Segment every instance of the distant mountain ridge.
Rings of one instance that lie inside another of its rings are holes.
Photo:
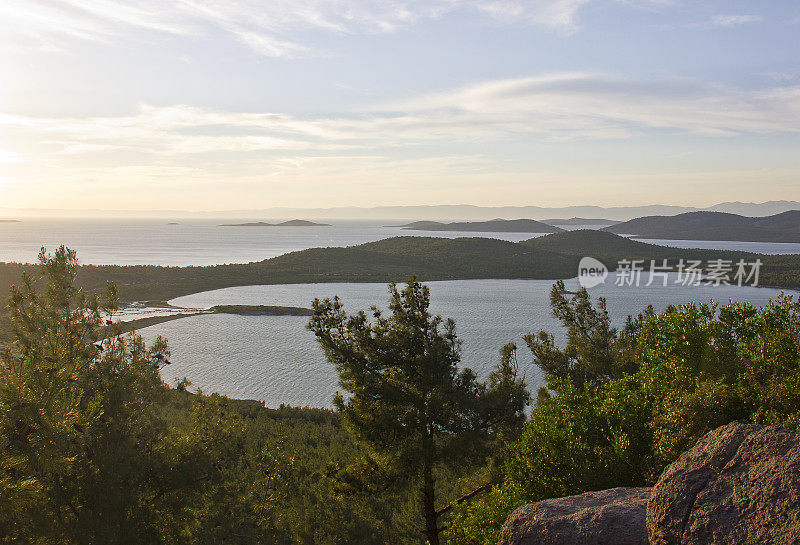
[[[800,242],[800,210],[794,210],[764,217],[749,217],[730,213],[707,211],[692,212],[670,216],[649,216],[635,219],[607,227],[603,230],[613,233],[631,235],[642,238],[685,240],[711,240],[765,242],[780,242],[795,243]]]
[[[530,219],[518,219],[514,220],[494,219],[494,220],[478,222],[461,222],[445,223],[433,221],[418,221],[399,226],[406,230],[443,231],[472,232],[506,232],[529,233],[552,233],[564,231],[560,228]]]

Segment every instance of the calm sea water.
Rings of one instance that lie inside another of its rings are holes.
[[[335,370],[325,359],[312,334],[304,328],[308,318],[263,316],[201,315],[164,323],[140,331],[146,339],[153,340],[158,334],[168,337],[172,350],[172,365],[164,369],[163,375],[168,384],[187,376],[195,388],[236,397],[264,400],[268,406],[291,405],[329,407],[338,387]],[[532,363],[522,340],[524,334],[544,329],[556,334],[559,342],[563,342],[563,332],[549,310],[550,281],[522,280],[469,280],[430,282],[432,311],[455,319],[459,336],[463,341],[461,362],[485,376],[498,361],[500,348],[507,342],[515,342],[519,347],[520,366],[534,392],[541,383],[540,373]],[[216,304],[252,304],[309,306],[314,297],[340,296],[348,310],[352,312],[377,304],[385,308],[388,294],[386,285],[341,283],[239,287],[201,293],[175,299],[172,304],[204,309]],[[779,291],[765,288],[656,286],[645,288],[617,287],[612,284],[592,288],[591,295],[607,297],[611,318],[621,325],[629,314],[639,314],[648,303],[662,311],[667,305],[714,299],[725,302],[730,298],[761,304],[778,295]]]
[[[221,223],[243,221],[239,220],[177,220],[179,225],[168,225],[166,220],[75,220],[29,219],[19,223],[0,223],[0,261],[34,262],[42,245],[50,249],[65,244],[76,250],[82,263],[97,264],[207,265],[258,261],[293,251],[322,246],[351,246],[399,235],[448,237],[481,236],[518,242],[538,235],[530,233],[479,233],[410,231],[373,222],[329,221],[331,227],[219,227]],[[683,247],[739,249],[762,253],[800,253],[800,244],[784,244],[694,241],[655,241],[661,244]],[[571,229],[592,226],[572,226]]]
[[[258,261],[294,251],[317,247],[357,245],[395,236],[433,236],[451,238],[467,236],[483,236],[518,242],[538,235],[530,233],[480,233],[411,231],[370,222],[325,222],[333,225],[322,227],[221,227],[222,223],[236,223],[244,220],[181,220],[178,225],[168,225],[166,221],[142,220],[28,220],[18,223],[0,223],[0,261],[35,262],[42,244],[50,250],[63,243],[76,250],[81,263],[130,265],[138,264],[183,266],[190,265],[209,265]]]

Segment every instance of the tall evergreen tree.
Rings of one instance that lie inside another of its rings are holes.
[[[316,335],[328,358],[337,368],[341,385],[348,395],[336,394],[335,403],[351,433],[370,448],[379,461],[415,479],[420,489],[425,534],[430,545],[438,545],[440,530],[438,520],[446,509],[436,509],[435,473],[438,465],[453,466],[486,454],[495,439],[521,426],[529,396],[523,380],[518,377],[512,347],[507,348],[500,364],[486,382],[479,382],[471,369],[458,369],[460,349],[453,320],[429,313],[430,291],[412,277],[401,292],[394,283],[390,285],[390,315],[385,315],[375,307],[371,308],[371,319],[362,311],[354,315],[347,315],[339,298],[314,301],[314,312],[308,326]]]

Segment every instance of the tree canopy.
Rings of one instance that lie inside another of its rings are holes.
[[[379,463],[404,472],[419,481],[425,534],[432,545],[440,543],[438,519],[441,513],[436,507],[435,469],[439,465],[453,466],[475,457],[485,456],[492,441],[522,424],[528,396],[524,381],[518,377],[510,350],[486,382],[479,382],[474,372],[467,368],[459,369],[460,347],[453,320],[429,314],[430,290],[412,277],[401,291],[394,283],[390,285],[389,315],[372,306],[370,317],[363,311],[348,316],[339,298],[314,301],[314,313],[309,323],[329,359],[337,368],[345,394],[338,394],[335,403],[353,437],[369,446]]]

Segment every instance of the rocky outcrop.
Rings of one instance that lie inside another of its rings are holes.
[[[506,521],[500,532],[499,545],[647,545],[647,534],[645,522],[647,501],[650,495],[651,488],[616,488],[567,497],[545,500],[520,507]]]
[[[647,523],[650,545],[715,545],[800,544],[800,435],[784,428],[733,423],[710,432],[665,470],[652,492],[647,511]]]

